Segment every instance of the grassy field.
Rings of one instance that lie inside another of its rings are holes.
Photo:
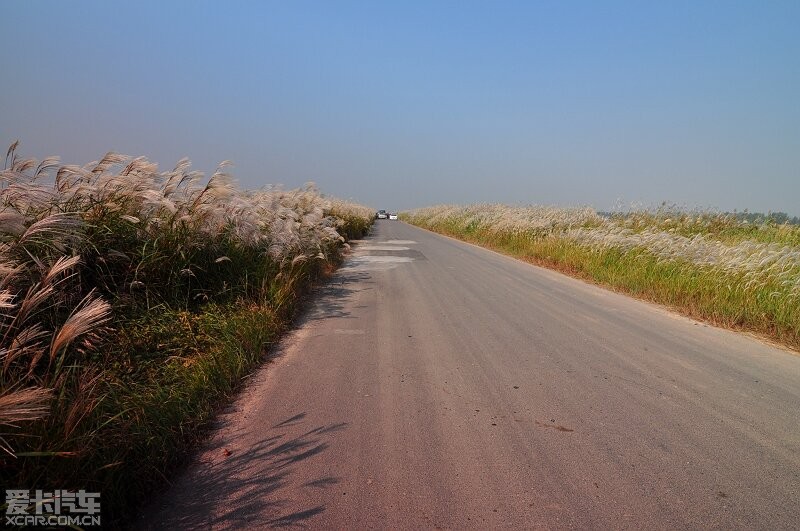
[[[515,207],[487,204],[467,206],[437,206],[403,213],[402,219],[421,227],[468,241],[674,308],[690,316],[731,328],[750,331],[796,349],[800,348],[800,226],[768,222],[747,223],[730,214],[680,211],[672,208],[602,216],[589,208]]]
[[[374,211],[358,205],[323,197],[313,186],[291,191],[272,189],[240,191],[223,166],[207,180],[182,160],[172,171],[161,172],[148,160],[111,154],[84,167],[60,166],[55,158],[36,161],[18,158],[12,145],[0,176],[0,459],[0,475],[6,488],[82,489],[101,492],[104,524],[128,520],[144,497],[155,489],[202,433],[202,426],[259,362],[289,321],[311,284],[334,269],[347,246],[346,239],[364,236],[371,226]]]

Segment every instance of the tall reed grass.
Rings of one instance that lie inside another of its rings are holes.
[[[690,315],[726,326],[753,331],[795,348],[800,347],[800,227],[788,224],[748,223],[731,214],[685,211],[671,207],[601,216],[590,208],[519,207],[491,204],[465,206],[442,205],[403,213],[404,219],[416,225],[470,241],[616,288],[646,299],[669,305]]]
[[[111,153],[85,166],[60,165],[55,157],[38,161],[18,157],[16,143],[8,151],[0,180],[0,471],[7,488],[70,488],[102,491],[106,516],[114,521],[130,517],[136,505],[196,438],[200,424],[210,417],[218,403],[257,362],[291,316],[299,298],[312,281],[335,266],[346,246],[346,239],[360,237],[370,229],[373,210],[350,202],[326,198],[312,185],[292,191],[272,187],[254,191],[239,190],[223,163],[208,180],[184,159],[169,171],[160,171],[150,160]]]

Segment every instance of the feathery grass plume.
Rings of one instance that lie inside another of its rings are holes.
[[[8,327],[7,335],[4,337],[3,344],[8,336],[8,332],[15,331],[21,328],[42,309],[46,302],[48,302],[56,292],[52,285],[44,286],[39,282],[37,282],[29,287],[17,308],[16,314],[14,317],[12,325]]]
[[[98,162],[89,164],[89,166],[93,166],[90,170],[92,174],[99,175],[104,173],[114,165],[125,163],[130,159],[123,155],[113,152],[109,152]]]
[[[0,243],[0,290],[7,290],[10,284],[25,268],[23,264],[19,264],[9,260],[6,257],[8,247]]]
[[[50,171],[58,166],[60,162],[60,158],[55,156],[44,158],[37,166],[33,176],[34,180],[39,177],[48,175]]]
[[[111,306],[106,302],[96,296],[93,291],[89,293],[70,315],[54,336],[50,346],[49,359],[53,360],[58,353],[79,337],[85,335],[109,321],[111,313]]]
[[[70,257],[64,256],[59,257],[53,265],[48,268],[42,278],[42,284],[46,286],[61,282],[65,279],[55,280],[64,273],[74,270],[76,266],[80,263],[81,258],[78,254]]]
[[[0,425],[18,427],[18,423],[38,420],[45,417],[49,411],[49,402],[53,396],[52,390],[39,387],[30,387],[19,389],[6,389],[0,396]]]
[[[31,224],[19,238],[16,243],[22,246],[31,243],[35,243],[51,247],[59,251],[64,252],[66,248],[65,246],[68,242],[74,244],[84,223],[72,213],[53,213]]]
[[[0,293],[0,314],[7,318],[7,314],[4,314],[5,310],[13,309],[16,306],[13,302],[14,297],[12,293],[6,289],[3,289]]]
[[[0,426],[18,429],[24,423],[39,421],[47,417],[50,411],[50,405],[53,395],[53,390],[39,387],[29,387],[27,388],[10,388],[0,391]],[[0,449],[13,457],[16,457],[14,449],[7,439],[0,433]]]
[[[92,413],[97,406],[100,400],[96,389],[101,380],[102,374],[99,370],[90,369],[81,371],[80,376],[76,378],[73,392],[71,393],[72,399],[67,407],[66,413],[64,418],[63,435],[64,439],[69,439],[73,434],[80,423]]]
[[[7,207],[0,210],[0,233],[13,237],[20,237],[26,230],[27,220],[25,216],[14,208]]]
[[[20,330],[12,339],[10,345],[0,357],[2,360],[2,375],[9,374],[11,365],[19,359],[27,358],[38,361],[45,352],[44,341],[51,336],[51,332],[43,328],[42,323],[36,323]]]
[[[4,169],[9,168],[9,159],[11,159],[11,166],[14,162],[14,158],[16,150],[19,145],[20,141],[16,139],[9,147],[5,159]]]

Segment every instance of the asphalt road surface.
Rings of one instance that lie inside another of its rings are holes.
[[[279,348],[274,360],[253,376],[238,401],[222,414],[206,447],[144,514],[141,526],[162,529],[305,527],[339,529],[374,528],[542,528],[653,529],[698,528],[787,529],[800,527],[800,357],[745,336],[711,327],[606,290],[396,221],[379,221],[372,236],[360,243],[333,279],[319,289],[311,309]]]

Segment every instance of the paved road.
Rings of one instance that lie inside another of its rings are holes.
[[[321,289],[315,305],[281,347],[275,361],[254,375],[245,394],[219,420],[219,428],[195,462],[145,515],[142,526],[156,528],[221,528],[304,526],[319,528],[665,528],[797,528],[800,517],[800,357],[737,334],[713,328],[587,284],[394,221],[381,221],[330,283]]]

